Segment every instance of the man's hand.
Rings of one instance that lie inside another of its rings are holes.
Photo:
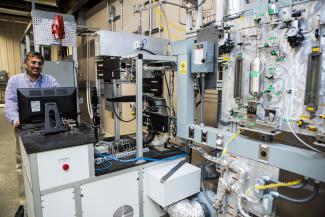
[[[20,122],[19,121],[15,121],[17,122],[14,122],[13,126],[16,128],[20,126]]]

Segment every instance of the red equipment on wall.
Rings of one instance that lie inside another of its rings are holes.
[[[55,15],[54,19],[54,23],[52,25],[52,34],[54,35],[55,39],[63,39],[65,38],[65,34],[64,21],[63,16],[59,15]]]

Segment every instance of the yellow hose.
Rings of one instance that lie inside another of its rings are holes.
[[[186,32],[186,29],[181,27],[179,27],[170,21],[166,19],[165,20],[166,25],[170,26],[174,29],[179,32]],[[159,20],[163,17],[164,17],[159,7],[160,6],[156,7],[155,8],[156,16],[157,20]],[[180,40],[185,38],[178,35],[170,35],[170,40]],[[165,29],[165,27],[163,23],[161,22],[159,22],[159,27],[163,29]],[[157,1],[153,1],[153,3],[155,2]],[[168,28],[167,26],[166,28]],[[170,32],[169,34],[171,34]]]
[[[174,23],[168,20],[166,20],[167,24],[168,24],[173,28],[178,31],[182,32],[186,32],[186,29],[181,27],[176,26]],[[163,17],[162,13],[158,7],[155,8],[157,14],[162,17]],[[162,22],[161,25],[163,26]]]
[[[240,135],[241,131],[240,130],[238,131],[230,137],[226,143],[224,148],[222,154],[223,155],[227,153],[227,149],[228,145],[229,144],[237,137]]]
[[[303,180],[298,179],[300,180],[297,180],[289,182],[283,182],[275,183],[264,185],[257,185],[256,184],[255,189],[259,190],[263,190],[268,189],[280,187],[288,187],[297,185],[303,182],[301,181]]]

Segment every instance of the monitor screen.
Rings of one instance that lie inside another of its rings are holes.
[[[52,102],[56,103],[61,118],[77,120],[77,108],[76,87],[54,87],[52,88],[17,88],[18,106],[19,118],[21,124],[38,123],[44,122],[45,118],[45,104]]]

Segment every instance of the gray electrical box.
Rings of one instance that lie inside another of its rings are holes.
[[[213,42],[204,41],[204,42],[197,43],[193,45],[192,54],[191,72],[194,73],[213,73],[214,71],[214,57],[215,51],[214,46],[215,46]]]

